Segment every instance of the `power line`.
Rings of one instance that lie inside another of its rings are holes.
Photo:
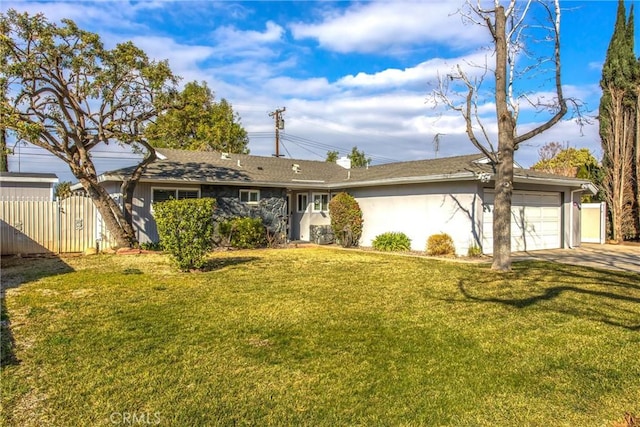
[[[285,135],[283,138],[290,142],[291,142],[300,148],[320,158],[320,159],[324,159],[325,158],[324,156],[317,153],[290,139]]]
[[[285,151],[289,157],[289,158],[293,158],[292,157],[287,148],[282,140],[280,142]]]
[[[345,153],[350,154],[350,150],[346,150],[342,147],[334,146],[316,141],[306,138],[290,134],[287,134],[287,140],[297,143],[298,146],[303,145],[310,146],[314,148],[319,148],[327,150],[336,150]],[[380,163],[391,163],[399,161],[397,160],[386,157],[373,154],[364,154]]]

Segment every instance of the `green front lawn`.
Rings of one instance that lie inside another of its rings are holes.
[[[492,273],[486,265],[445,262],[430,259],[321,248],[217,252],[204,273],[178,273],[171,270],[168,258],[161,255],[66,257],[59,259],[3,260],[2,285],[24,284],[8,290],[3,303],[3,320],[10,322],[10,329],[3,329],[2,393],[2,422],[6,426],[160,425],[173,426],[250,425],[560,426],[610,426],[627,412],[640,413],[640,275],[537,262],[518,263],[511,274]]]

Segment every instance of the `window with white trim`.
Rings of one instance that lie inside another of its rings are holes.
[[[242,189],[244,190],[240,190],[239,197],[241,202],[243,203],[252,204],[256,204],[259,202],[260,198],[260,194],[259,190],[254,190]]]
[[[299,193],[297,196],[297,212],[302,213],[307,211],[308,205],[308,195],[305,193]]]
[[[312,212],[324,212],[328,211],[329,193],[314,193],[312,196],[313,203],[312,208]]]

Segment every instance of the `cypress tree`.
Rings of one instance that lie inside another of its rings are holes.
[[[601,142],[602,140],[604,177],[603,188],[608,204],[612,225],[613,239],[619,241],[630,231],[622,229],[625,223],[635,228],[637,221],[633,220],[632,214],[627,207],[630,201],[637,206],[636,197],[627,176],[636,174],[638,168],[634,164],[634,143],[640,118],[637,114],[639,73],[638,62],[634,53],[634,20],[633,7],[627,22],[624,0],[619,0],[614,31],[607,52],[600,83],[602,90],[599,115]]]
[[[632,197],[633,197],[632,213],[634,218],[633,225],[635,229],[635,235],[636,239],[640,239],[640,62],[634,58],[633,77],[632,77],[635,88],[634,94],[635,98],[635,140],[633,146],[633,183],[635,187]],[[632,3],[627,26],[627,36],[628,42],[627,44],[630,48],[632,57],[635,55],[635,40],[634,7]]]

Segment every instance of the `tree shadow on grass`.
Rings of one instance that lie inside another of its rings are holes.
[[[227,267],[231,267],[252,262],[261,259],[258,257],[226,257],[222,258],[214,258],[208,259],[204,266],[200,270],[204,272],[209,272],[223,269]]]
[[[57,256],[50,254],[42,255],[22,257],[1,257],[2,271],[0,298],[0,367],[19,364],[20,362],[15,353],[15,347],[16,343],[11,326],[11,321],[10,314],[6,305],[6,291],[12,288],[16,288],[26,283],[45,277],[53,276],[74,271],[70,266]]]
[[[466,301],[477,303],[491,303],[521,309],[537,309],[557,312],[599,322],[633,331],[640,331],[640,275],[623,272],[606,271],[589,268],[541,262],[524,262],[515,267],[512,273],[478,274],[471,278],[458,279],[458,290]]]

